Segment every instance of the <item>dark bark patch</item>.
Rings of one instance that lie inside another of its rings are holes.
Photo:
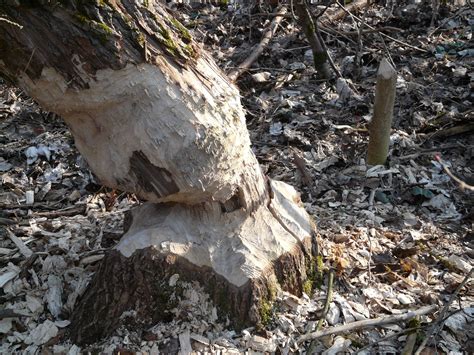
[[[160,321],[170,321],[169,310],[176,307],[175,298],[170,297],[180,293],[179,284],[169,287],[169,278],[175,274],[180,274],[179,281],[192,282],[197,281],[202,285],[216,306],[221,320],[228,318],[236,330],[251,326],[263,326],[271,320],[273,304],[278,286],[275,281],[279,283],[281,288],[300,295],[307,275],[305,266],[312,256],[299,247],[277,259],[269,269],[263,271],[260,277],[250,280],[239,288],[209,267],[194,265],[184,258],[173,254],[163,254],[153,247],[138,250],[130,257],[126,257],[117,251],[110,251],[102,261],[87,290],[80,300],[73,313],[70,334],[74,344],[90,344],[110,335],[121,325],[137,330],[146,328]],[[133,319],[120,319],[123,312],[134,310],[136,315]],[[311,239],[302,242],[303,248],[311,250]]]
[[[171,173],[166,169],[153,165],[142,151],[134,151],[130,160],[130,170],[129,174],[136,177],[136,182],[139,189],[156,194],[159,197],[164,197],[179,192],[179,188],[174,181]]]
[[[89,344],[109,335],[123,322],[135,328],[142,328],[147,327],[159,321],[170,321],[170,315],[168,311],[176,306],[170,295],[179,291],[178,287],[169,287],[169,278],[177,272],[180,276],[180,280],[187,281],[199,281],[206,289],[215,303],[219,308],[221,317],[231,315],[235,325],[240,328],[258,320],[249,321],[248,313],[252,305],[257,302],[255,291],[262,288],[249,283],[241,287],[237,287],[231,284],[223,277],[217,274],[210,267],[199,267],[190,263],[184,258],[171,254],[161,254],[155,249],[151,247],[136,251],[129,259],[117,251],[112,251],[105,257],[86,292],[80,301],[73,314],[70,334],[75,343],[82,344]],[[136,311],[135,319],[120,320],[121,315],[125,312],[130,310]]]

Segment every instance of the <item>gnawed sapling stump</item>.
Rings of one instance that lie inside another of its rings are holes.
[[[384,57],[379,66],[377,77],[373,118],[372,119],[369,128],[370,138],[369,140],[367,162],[371,165],[381,165],[385,164],[388,154],[390,141],[390,137],[396,88],[397,75],[396,71],[390,63]]]
[[[180,279],[200,281],[218,306],[222,316],[227,316],[237,327],[268,321],[269,309],[277,291],[283,289],[299,295],[311,284],[310,274],[316,270],[313,226],[294,189],[283,183],[269,180],[264,177],[252,151],[238,91],[226,78],[206,52],[193,42],[187,30],[166,12],[162,5],[149,0],[144,7],[135,1],[62,2],[48,5],[21,1],[14,6],[1,4],[3,16],[24,28],[0,21],[0,72],[23,88],[45,108],[61,115],[70,128],[78,148],[96,175],[105,185],[132,192],[149,201],[132,212],[128,229],[116,248],[106,256],[73,314],[71,332],[74,341],[80,343],[92,342],[111,333],[120,324],[120,317],[125,311],[136,310],[138,321],[148,325],[166,317],[170,292],[169,277],[179,273]]]

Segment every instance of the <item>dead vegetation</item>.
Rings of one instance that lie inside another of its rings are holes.
[[[255,153],[269,176],[298,186],[307,210],[318,224],[321,262],[327,272],[316,276],[308,294],[299,299],[287,294],[280,295],[277,309],[268,309],[269,324],[265,330],[248,329],[240,332],[229,329],[199,285],[173,280],[184,289],[182,298],[170,297],[175,306],[167,323],[160,323],[149,329],[120,329],[115,335],[85,350],[104,352],[132,351],[173,353],[193,351],[238,353],[243,351],[291,353],[382,352],[467,352],[474,352],[472,262],[474,257],[473,192],[460,186],[459,181],[472,186],[474,161],[472,95],[473,76],[472,19],[474,12],[470,5],[441,7],[434,27],[429,27],[433,15],[428,3],[389,2],[388,6],[375,5],[350,12],[336,22],[321,21],[321,32],[342,77],[325,83],[316,78],[311,51],[293,18],[285,16],[263,54],[240,75],[239,82]],[[80,353],[80,348],[68,342],[69,316],[105,251],[114,246],[122,234],[123,212],[140,202],[132,195],[100,187],[77,152],[66,127],[56,115],[43,112],[23,93],[2,83],[0,105],[0,169],[2,173],[0,225],[1,353],[26,352]],[[273,20],[272,9],[261,8],[257,16],[235,8],[177,6],[180,19],[207,48],[228,72],[236,70]],[[381,57],[388,57],[398,71],[397,92],[387,165],[371,167],[367,165],[368,122],[372,116],[376,73]],[[328,293],[327,279],[331,269],[335,274],[331,300],[320,332],[383,317],[395,317],[390,324],[380,323],[322,337],[307,336],[316,330]],[[420,312],[417,320],[408,322],[404,314],[408,311]],[[341,9],[335,4],[326,11],[328,15]],[[134,323],[133,313],[122,316]],[[411,333],[420,336],[413,344]],[[426,334],[431,336],[424,345],[422,339]]]

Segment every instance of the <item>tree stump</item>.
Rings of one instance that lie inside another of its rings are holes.
[[[104,258],[87,291],[79,301],[72,318],[71,333],[74,342],[82,344],[95,341],[113,332],[125,311],[134,310],[144,326],[166,318],[170,291],[169,277],[177,273],[182,280],[199,281],[215,302],[222,316],[228,316],[236,327],[265,323],[273,300],[280,288],[298,295],[310,285],[315,266],[314,228],[294,189],[284,183],[268,180],[262,173],[252,150],[238,91],[219,69],[207,53],[194,42],[187,31],[159,2],[149,1],[144,4],[134,1],[62,2],[48,5],[20,0],[19,4],[0,6],[9,22],[0,20],[0,73],[23,88],[45,108],[62,116],[70,128],[78,148],[98,178],[107,186],[135,193],[148,202],[132,212],[130,227],[116,247]]]

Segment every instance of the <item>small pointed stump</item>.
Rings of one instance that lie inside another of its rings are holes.
[[[270,181],[271,197],[268,204],[260,207],[249,217],[245,211],[239,210],[227,213],[216,204],[202,204],[198,206],[186,206],[174,203],[144,204],[133,212],[131,226],[114,250],[104,258],[88,289],[73,314],[71,334],[73,341],[80,344],[90,343],[110,334],[120,325],[120,317],[125,311],[136,311],[137,326],[149,326],[159,321],[170,321],[168,312],[173,306],[169,297],[173,292],[180,292],[169,285],[169,278],[176,273],[181,281],[199,281],[217,307],[221,319],[228,318],[236,329],[253,325],[263,325],[268,322],[271,306],[278,292],[282,290],[301,296],[306,281],[310,280],[316,263],[314,225],[302,206],[297,193],[290,185],[276,181]]]
[[[392,123],[393,111],[395,98],[397,75],[396,71],[393,67],[385,58],[383,58],[378,69],[374,108],[374,114],[369,129],[370,136],[368,150],[367,163],[370,165],[381,165],[385,164],[388,155],[390,139],[390,134]]]

